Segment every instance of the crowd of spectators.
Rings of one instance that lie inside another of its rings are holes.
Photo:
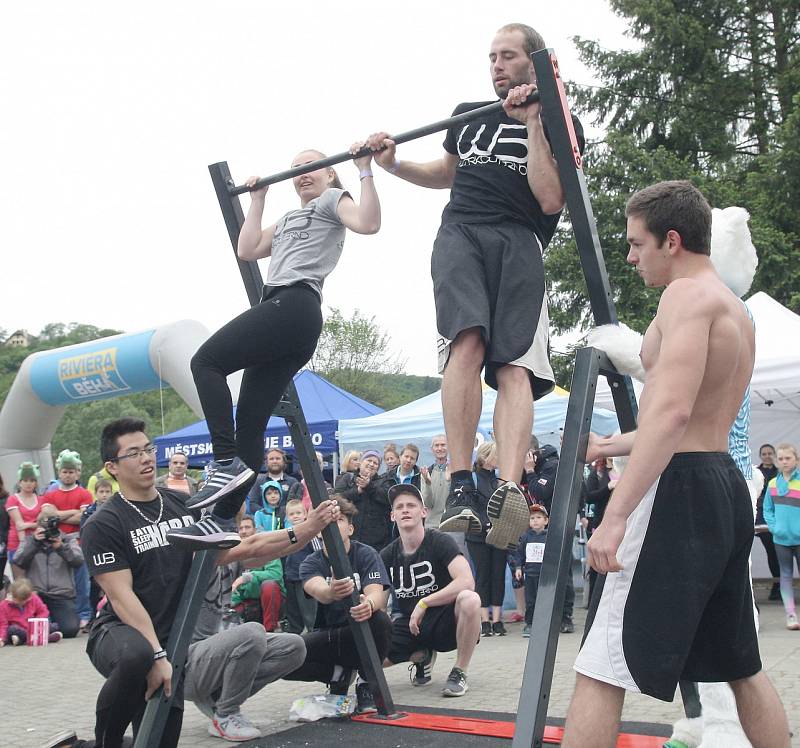
[[[66,449],[56,458],[57,480],[42,488],[39,467],[29,462],[20,464],[11,493],[0,479],[0,568],[8,568],[14,581],[6,580],[0,608],[0,646],[24,645],[31,637],[31,620],[48,618],[50,644],[86,631],[104,593],[89,580],[80,543],[80,528],[118,488],[112,476],[101,470],[86,481],[91,490],[81,487],[81,455]],[[496,488],[496,446],[491,440],[478,445],[473,473],[483,528],[463,535],[447,534],[469,563],[480,611],[480,636],[506,636],[503,611],[509,577],[516,596],[517,610],[506,615],[506,621],[524,621],[522,637],[530,636],[558,463],[558,450],[550,444],[542,446],[532,437],[522,482],[531,506],[530,526],[513,551],[503,551],[486,543],[486,504]],[[331,602],[320,584],[309,593],[307,560],[321,558],[322,538],[318,536],[297,552],[254,568],[240,561],[225,570],[221,600],[224,628],[256,621],[268,632],[302,634],[315,655],[286,678],[324,681],[328,672],[337,674],[330,692],[346,691],[358,662],[353,651],[342,662],[330,660],[324,642],[344,619],[326,622]],[[365,547],[379,554],[401,538],[393,508],[394,487],[407,486],[421,498],[425,531],[436,528],[444,507],[449,477],[447,440],[439,434],[431,442],[432,464],[418,465],[420,450],[415,444],[348,453],[333,487],[326,483],[328,494],[335,494],[346,508],[340,530],[350,555],[355,548],[359,564],[377,564],[376,555],[367,560]],[[796,447],[787,444],[761,446],[759,469],[765,478],[757,509],[756,533],[763,544],[774,581],[769,598],[783,601],[788,629],[799,629],[792,586],[793,563],[800,563],[800,471]],[[276,448],[265,452],[264,469],[250,493],[238,527],[241,538],[296,526],[307,520],[312,504],[306,481],[288,474],[286,453]],[[617,483],[618,475],[611,461],[599,460],[586,467],[578,524],[587,540],[600,523]],[[176,452],[156,486],[193,495],[199,481],[189,474],[187,456]],[[412,662],[412,683],[428,683],[435,650]],[[569,578],[562,617],[561,633],[573,632],[574,585]],[[375,617],[373,622],[381,656],[386,656],[390,646],[389,618]],[[384,595],[392,580],[382,579],[380,590],[374,586],[372,606],[391,611],[398,599]],[[466,689],[466,673],[461,671],[454,690]],[[327,631],[316,649],[314,631]],[[588,571],[590,596],[597,574]],[[363,685],[359,695],[368,701],[368,689]],[[338,600],[350,594],[337,588]]]

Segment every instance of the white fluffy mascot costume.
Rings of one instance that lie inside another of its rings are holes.
[[[699,683],[699,692],[703,715],[697,718],[684,718],[675,723],[672,736],[665,746],[669,748],[752,748],[740,725],[733,694],[727,683]],[[741,207],[730,207],[723,210],[712,209],[711,259],[720,277],[732,291],[741,297],[749,290],[758,262],[755,248],[752,243],[747,222],[750,215]],[[621,323],[617,325],[605,325],[591,330],[587,337],[588,344],[604,351],[618,371],[644,382],[645,374],[639,357],[642,336]],[[755,516],[755,504],[763,486],[763,474],[750,470],[752,477],[747,474]],[[747,408],[749,421],[749,397],[742,409]],[[758,623],[757,610],[753,610]]]

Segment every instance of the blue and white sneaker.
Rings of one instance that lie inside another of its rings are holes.
[[[255,479],[255,473],[240,458],[236,457],[227,466],[215,461],[210,462],[207,467],[207,478],[202,488],[185,502],[188,509],[197,509],[207,507],[234,490]]]
[[[172,545],[188,551],[220,550],[235,547],[241,543],[241,539],[235,529],[235,519],[227,522],[221,522],[209,516],[190,526],[167,531],[166,536],[168,542]]]

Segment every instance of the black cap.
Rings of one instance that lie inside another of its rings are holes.
[[[406,484],[402,483],[391,486],[388,492],[388,497],[392,505],[396,497],[402,494],[409,494],[415,496],[424,505],[421,493],[413,484]]]

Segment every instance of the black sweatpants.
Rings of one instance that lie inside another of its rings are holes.
[[[467,546],[471,557],[475,565],[476,575],[475,588],[480,597],[482,609],[491,606],[503,606],[505,591],[505,578],[507,559],[506,551],[494,547],[486,543],[470,541],[467,536]]]
[[[346,668],[360,668],[361,664],[350,624],[340,627],[307,633],[302,636],[306,646],[306,659],[298,669],[284,676],[285,680],[330,683],[336,664]],[[375,643],[381,664],[389,652],[392,632],[392,622],[386,613],[379,610],[368,621]]]
[[[540,574],[536,573],[525,573],[524,577],[525,593],[525,622],[529,627],[532,623],[538,589]]]
[[[120,748],[127,726],[133,722],[135,737],[146,707],[145,695],[147,674],[153,665],[153,648],[137,630],[125,624],[112,624],[93,628],[87,646],[87,651],[93,666],[107,679],[97,697],[95,737],[98,748]],[[177,746],[181,730],[183,714],[183,703],[182,694],[178,690],[169,713],[159,748],[173,748]],[[178,675],[173,674],[172,689],[183,689]]]
[[[204,414],[208,423],[216,461],[238,456],[257,473],[263,461],[265,428],[269,418],[293,377],[308,361],[314,353],[322,327],[322,317],[319,297],[307,284],[301,283],[292,286],[269,287],[263,300],[222,327],[201,346],[192,359],[191,368]],[[232,518],[238,510],[243,497],[233,491],[216,505],[215,514],[222,518]],[[244,370],[234,426],[232,399],[226,377],[238,370]]]

